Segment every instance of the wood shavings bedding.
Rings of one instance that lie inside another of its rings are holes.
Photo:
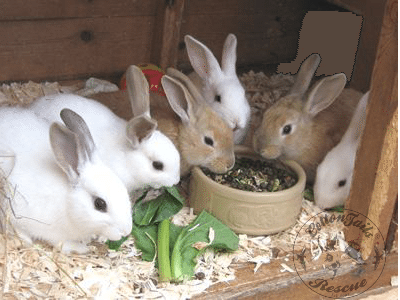
[[[235,279],[235,267],[248,262],[254,264],[254,273],[262,264],[267,264],[274,259],[282,259],[286,261],[293,250],[293,244],[299,230],[311,216],[318,214],[321,210],[308,201],[303,199],[302,211],[296,224],[284,232],[269,236],[254,236],[240,235],[239,249],[233,253],[217,253],[207,249],[198,259],[195,278],[182,284],[158,283],[158,275],[154,262],[141,261],[140,253],[135,247],[133,239],[129,238],[122,246],[120,251],[109,250],[104,244],[94,243],[90,245],[90,253],[83,255],[65,255],[45,244],[25,245],[17,238],[6,232],[0,235],[0,299],[36,299],[40,298],[63,299],[187,299],[207,289],[210,285]],[[252,110],[253,124],[259,122],[263,112],[289,90],[293,82],[293,76],[280,74],[271,76],[252,72],[240,76],[246,88]],[[26,84],[3,85],[0,89],[0,105],[26,105],[39,96],[62,92],[75,92],[86,96],[97,89],[89,84],[82,92],[82,86],[64,87],[56,83],[37,84],[30,82]],[[185,207],[173,219],[174,224],[187,225],[196,217],[190,209]],[[300,251],[304,246],[310,250],[313,246],[309,236],[297,237],[296,245]],[[325,227],[320,233],[321,237],[330,238],[330,232],[341,232],[341,228]],[[5,178],[3,174],[1,184],[5,185]]]

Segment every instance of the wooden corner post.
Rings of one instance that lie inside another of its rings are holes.
[[[178,59],[178,52],[182,21],[186,0],[166,0],[160,2],[158,10],[157,15],[156,27],[154,31],[153,44],[151,57],[151,61],[157,63],[160,67],[164,69],[168,67],[175,67]]]
[[[398,127],[397,99],[398,69],[397,6],[398,0],[387,0],[382,25],[371,81],[369,102],[366,119],[366,124],[356,160],[352,188],[345,208],[352,210],[368,217],[376,226],[386,241],[387,234],[397,197],[398,191],[398,175],[397,171]],[[360,229],[350,225],[346,230],[346,240],[361,245],[361,252],[364,258],[368,258],[376,245],[379,232],[373,232],[373,238],[360,237]]]

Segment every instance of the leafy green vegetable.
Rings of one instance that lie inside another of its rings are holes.
[[[170,280],[177,282],[192,277],[194,273],[194,268],[196,264],[195,258],[209,247],[217,250],[222,249],[230,251],[237,250],[239,241],[238,237],[233,231],[210,214],[204,211],[189,225],[183,228],[170,223],[169,218],[178,212],[183,206],[185,200],[180,196],[176,188],[165,188],[163,193],[153,200],[143,203],[139,200],[134,207],[132,236],[133,235],[135,239],[135,246],[142,251],[142,259],[146,261],[153,261],[156,255],[156,249],[158,249],[158,262],[160,278],[161,281]],[[117,250],[126,238],[117,242],[108,242],[109,247]],[[139,199],[142,200],[146,196],[145,194]]]
[[[169,248],[170,242],[169,238],[170,228],[170,222],[168,218],[159,223],[158,230],[157,250],[158,256],[158,269],[159,277],[162,282],[171,280],[171,274],[170,257],[169,253],[170,247]]]
[[[188,226],[183,229],[176,241],[172,253],[171,262],[172,276],[175,281],[183,280],[191,277],[194,273],[194,268],[196,264],[195,257],[209,247],[217,250],[222,249],[230,251],[237,250],[239,241],[238,236],[233,231],[210,214],[203,210],[198,217]],[[210,236],[210,231],[214,231],[214,237]],[[197,247],[193,247],[197,244]]]
[[[147,226],[138,226],[134,223],[132,233],[131,233],[135,240],[135,245],[142,253],[142,259],[146,261],[152,261],[155,257],[155,253],[157,237],[157,233],[158,227],[156,224]]]
[[[343,213],[344,211],[344,206],[342,205],[338,205],[340,206],[336,206],[332,208],[326,210],[331,211],[332,211],[340,213]]]
[[[149,239],[145,234],[151,235],[155,242],[157,238],[157,226],[155,224],[176,214],[183,206],[185,199],[181,197],[176,187],[165,187],[163,193],[153,200],[142,203],[142,201],[147,194],[147,191],[137,200],[133,208],[133,226],[131,234],[135,237],[136,243],[137,245],[143,243],[140,247],[145,248],[144,256],[146,261],[152,261],[154,257],[154,245],[151,246],[145,241]],[[129,237],[125,237],[118,241],[107,241],[108,247],[113,250],[118,250],[123,243]],[[154,224],[154,228],[143,228],[140,226],[148,226]],[[149,251],[152,247],[153,251]]]
[[[314,201],[314,199],[313,188],[309,186],[306,186],[305,190],[303,192],[303,196],[306,200],[313,201]]]
[[[175,187],[165,187],[163,193],[153,200],[142,203],[143,202],[138,202],[134,205],[133,210],[133,220],[136,224],[141,226],[154,224],[159,222],[172,216],[181,210],[185,201],[185,199],[181,197],[179,193]]]

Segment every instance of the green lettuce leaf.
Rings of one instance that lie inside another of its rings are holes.
[[[190,278],[194,275],[194,268],[196,264],[195,258],[206,249],[210,247],[216,250],[223,250],[234,251],[238,249],[239,239],[237,235],[232,230],[206,211],[202,211],[194,221],[188,226],[183,229],[175,242],[174,247],[172,251],[171,262],[172,276],[175,281],[179,281]],[[214,239],[210,242],[210,230],[214,230]],[[198,249],[193,246],[197,243],[199,246],[199,242],[203,242],[203,246]]]

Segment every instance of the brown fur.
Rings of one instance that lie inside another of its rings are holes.
[[[346,89],[342,93],[331,106],[319,113],[314,118],[301,112],[303,104],[301,100],[291,95],[283,98],[272,106],[269,110],[265,112],[261,126],[255,133],[254,142],[254,149],[267,157],[272,158],[290,159],[298,162],[305,170],[309,183],[314,181],[317,166],[323,159],[327,152],[335,146],[340,140],[348,126],[357,104],[362,95],[358,92]],[[280,129],[290,120],[296,120],[296,126],[295,133],[291,135],[287,135],[280,148],[272,145],[279,145]]]
[[[223,173],[229,170],[234,165],[233,142],[233,135],[232,131],[228,126],[209,106],[204,103],[199,103],[188,125],[184,125],[177,115],[168,104],[167,98],[154,94],[150,96],[152,116],[157,120],[159,130],[169,137],[178,149],[181,155],[181,175],[187,174],[193,166],[201,166],[206,167],[216,173]],[[204,134],[214,139],[214,147],[204,144]]]
[[[308,86],[319,63],[319,55],[311,55],[303,64],[296,79],[294,87],[291,92],[273,105],[264,113],[261,125],[254,133],[253,144],[255,151],[270,159],[278,158],[295,160],[303,167],[306,173],[308,182],[312,183],[315,178],[316,168],[326,155],[340,140],[344,134],[349,124],[358,102],[362,94],[353,90],[343,88],[346,81],[344,74],[338,74],[325,78],[319,82],[307,93]],[[292,124],[292,130],[290,134],[282,135],[283,127],[288,124]],[[317,102],[321,104],[319,109],[306,109],[310,103],[317,103],[313,107],[318,107]],[[323,99],[316,101],[309,101],[313,99]],[[313,115],[312,111],[317,112]]]

